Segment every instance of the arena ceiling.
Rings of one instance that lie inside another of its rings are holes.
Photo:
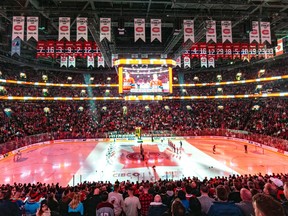
[[[21,15],[26,16],[37,16],[40,18],[39,33],[39,40],[57,40],[58,36],[58,17],[65,16],[71,17],[71,40],[76,41],[76,17],[88,17],[89,39],[97,42],[100,47],[102,53],[106,59],[110,59],[112,53],[121,55],[142,54],[155,55],[166,54],[170,57],[180,54],[186,49],[190,47],[191,43],[183,44],[183,30],[182,23],[183,19],[194,19],[195,25],[195,38],[196,42],[205,41],[205,21],[211,19],[218,21],[217,24],[218,39],[220,40],[220,20],[231,20],[233,29],[233,40],[239,42],[248,42],[249,39],[247,31],[249,30],[251,21],[271,21],[272,40],[275,44],[276,39],[288,35],[288,0],[0,0],[0,14],[1,18],[0,25],[0,48],[2,56],[8,55],[11,48],[12,17]],[[112,42],[105,40],[100,43],[99,38],[99,17],[110,17],[112,21]],[[158,18],[162,19],[162,43],[155,41],[150,43],[150,30],[148,29],[151,18]],[[146,43],[140,41],[134,42],[134,18],[146,18]],[[25,62],[28,58],[35,60],[36,52],[36,42],[32,40],[24,42],[21,51],[21,57]],[[124,24],[125,30],[125,35],[119,35],[118,28],[120,23]],[[175,29],[180,26],[180,30],[179,34],[175,34]],[[108,65],[112,63],[108,61]]]

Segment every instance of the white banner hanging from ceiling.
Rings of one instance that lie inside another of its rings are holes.
[[[87,18],[85,17],[77,17],[76,21],[77,25],[76,41],[80,40],[82,38],[86,41],[88,41],[88,37],[87,24]]]
[[[194,20],[183,20],[184,32],[184,43],[188,40],[190,39],[193,43],[195,42],[194,35]]]
[[[70,17],[59,17],[59,24],[58,41],[63,40],[61,39],[66,38],[69,42],[70,40]]]
[[[92,56],[87,56],[87,68],[91,67],[90,66],[94,68],[94,57]]]
[[[176,59],[176,66],[181,67],[181,56],[178,56]]]
[[[161,19],[151,19],[150,23],[151,29],[151,42],[152,42],[156,39],[160,42],[162,42],[162,38],[161,23]]]
[[[111,18],[100,18],[100,41],[104,40],[106,38],[110,43],[111,39]]]
[[[105,67],[104,62],[104,57],[102,56],[98,56],[98,63],[97,61],[98,65],[98,69],[100,66]]]
[[[259,22],[257,21],[252,21],[252,31],[250,31],[249,36],[250,42],[251,44],[254,40],[258,43],[260,43],[259,34]]]
[[[37,42],[38,40],[38,32],[39,18],[37,17],[27,17],[27,42],[30,38],[34,38]]]
[[[67,67],[67,60],[68,60],[67,56],[64,56],[64,55],[60,57],[60,67]]]
[[[210,56],[209,58],[208,56],[208,67],[212,67],[215,68],[215,57],[214,56]],[[202,63],[201,66],[202,68]]]
[[[184,63],[184,68],[190,68],[191,66],[190,57],[188,56],[184,56],[184,61],[183,59]]]
[[[202,56],[200,59],[201,63],[201,67],[206,67],[207,69],[207,56],[205,55],[206,56]]]
[[[271,43],[271,37],[270,22],[260,22],[261,39],[261,43],[264,43],[266,40],[270,45]]]
[[[211,39],[215,44],[217,42],[216,27],[216,21],[212,20],[206,20],[206,40],[207,44]]]
[[[75,67],[76,65],[75,57],[73,56],[68,56],[68,67]]]
[[[232,28],[231,21],[221,21],[221,25],[222,37],[222,43],[226,42],[226,40],[230,42],[231,43],[233,43],[232,36]]]
[[[135,18],[134,21],[134,42],[135,42],[139,39],[144,40],[142,41],[146,42],[145,31],[145,19]]]
[[[24,24],[25,20],[24,16],[13,16],[13,24],[12,37],[12,41],[18,37],[22,40],[24,40]]]

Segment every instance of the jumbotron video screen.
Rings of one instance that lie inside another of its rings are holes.
[[[169,72],[168,67],[159,66],[157,67],[151,67],[146,66],[142,67],[123,67],[122,79],[123,93],[169,93],[170,89],[169,82]]]

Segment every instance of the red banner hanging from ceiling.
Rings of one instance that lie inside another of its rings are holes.
[[[38,58],[42,57],[42,58],[46,57],[46,52],[45,54],[46,48],[46,42],[44,41],[38,41],[37,46],[37,51],[36,58]]]

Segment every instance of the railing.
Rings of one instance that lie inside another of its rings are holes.
[[[265,135],[257,134],[252,134],[246,131],[241,131],[225,129],[204,129],[202,130],[176,131],[148,131],[142,130],[142,137],[169,137],[180,136],[184,137],[189,136],[222,136],[243,139],[260,143],[260,144],[270,146],[279,149],[279,151],[288,151],[288,140],[281,139]],[[70,132],[56,132],[54,133],[47,133],[24,137],[25,138],[18,138],[12,141],[0,144],[0,154],[4,155],[16,149],[36,143],[48,141],[52,140],[71,139],[81,139],[104,138],[126,138],[131,139],[136,138],[132,132],[125,134],[98,133],[94,133],[78,134]]]

